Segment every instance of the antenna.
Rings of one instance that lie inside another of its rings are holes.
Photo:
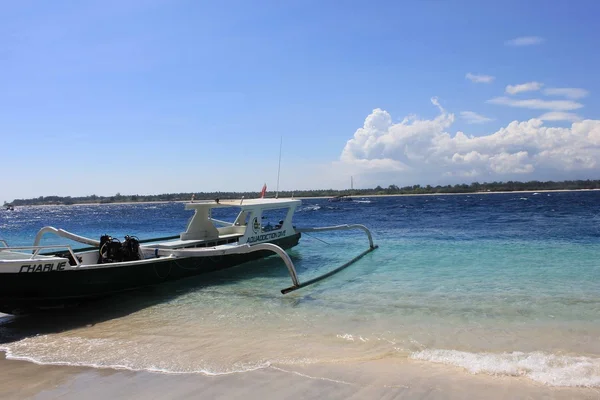
[[[281,159],[282,141],[282,135],[280,138],[279,161],[278,168],[277,182],[276,193],[275,199],[276,198],[278,198],[279,185],[280,179],[280,173]]]
[[[351,190],[353,190],[353,176],[351,176]]]

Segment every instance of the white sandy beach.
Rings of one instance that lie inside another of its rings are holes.
[[[318,399],[385,399],[400,398],[423,399],[461,399],[470,398],[503,399],[600,399],[600,391],[595,389],[547,387],[519,377],[493,377],[485,375],[471,375],[458,368],[451,370],[444,366],[415,362],[396,362],[388,360],[378,360],[348,364],[327,364],[281,369],[276,366],[250,372],[216,376],[208,376],[197,374],[168,374],[62,366],[44,366],[22,361],[14,361],[2,359],[0,363],[0,398],[5,399],[110,399],[188,399],[192,398],[215,399],[274,399],[289,398]]]

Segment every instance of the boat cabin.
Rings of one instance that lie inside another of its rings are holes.
[[[179,239],[161,243],[158,247],[165,248],[192,247],[211,247],[230,243],[251,244],[265,242],[295,234],[292,222],[293,215],[297,207],[301,204],[301,200],[287,199],[244,199],[240,200],[207,200],[191,202],[185,205],[185,210],[194,210],[194,215],[190,218],[185,231],[181,233]],[[212,217],[212,210],[227,207],[239,208],[237,216],[233,222],[222,221]]]

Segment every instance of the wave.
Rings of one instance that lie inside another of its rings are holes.
[[[121,370],[157,372],[168,374],[198,374],[213,376],[236,374],[271,368],[278,369],[293,365],[336,361],[335,359],[309,358],[266,358],[258,357],[253,360],[240,361],[237,356],[227,362],[215,359],[209,361],[199,353],[197,358],[193,356],[173,358],[171,353],[152,351],[155,345],[151,343],[142,344],[136,341],[76,337],[56,338],[46,335],[41,335],[0,346],[0,351],[5,351],[7,359],[26,361],[41,365],[59,365]],[[445,364],[463,368],[473,374],[524,377],[549,386],[576,387],[600,387],[600,358],[551,354],[540,352],[476,353],[453,350],[427,349],[413,339],[410,347],[419,346],[421,350],[411,353],[404,347],[386,337],[366,337],[346,333],[337,335],[337,339],[364,348],[360,356],[349,357],[354,361],[378,359],[389,356],[409,357],[414,360]]]
[[[515,376],[523,376],[535,381],[550,386],[583,387],[600,387],[600,358],[594,358],[582,356],[572,356],[549,354],[540,352],[484,353],[474,353],[452,350],[429,349],[416,352],[411,354],[412,359],[457,366],[464,368],[472,374],[478,374],[482,373],[492,375]]]
[[[0,346],[0,351],[5,352],[6,360],[14,360],[25,361],[40,365],[51,365],[62,366],[85,367],[99,369],[126,370],[136,372],[153,372],[177,375],[184,374],[200,374],[208,376],[214,376],[227,375],[250,372],[271,367],[271,363],[267,362],[250,364],[224,370],[216,370],[201,368],[184,369],[175,367],[152,365],[137,365],[126,358],[117,362],[107,362],[105,361],[95,362],[89,359],[71,360],[61,359],[60,353],[52,357],[41,354],[34,355],[16,354],[10,347]]]
[[[350,334],[348,334],[338,335],[340,334],[336,335],[337,338],[342,339],[353,342],[355,341],[355,337],[354,336]],[[362,342],[367,342],[370,340],[367,338],[363,338],[362,336],[358,336],[357,335],[356,340],[360,340]]]
[[[0,346],[0,351],[4,352],[7,360],[27,361],[39,365],[50,365],[84,367],[99,369],[125,370],[137,372],[152,372],[168,374],[199,374],[207,376],[215,376],[237,374],[281,366],[314,364],[325,360],[302,357],[276,357],[272,359],[258,357],[253,360],[239,360],[237,356],[227,361],[213,357],[206,357],[202,354],[189,353],[187,357],[172,357],[173,352],[165,351],[157,351],[153,343],[142,344],[129,340],[74,337],[56,337],[52,335],[39,335]]]
[[[298,212],[315,211],[317,211],[321,209],[321,206],[317,205],[308,205],[298,209]]]

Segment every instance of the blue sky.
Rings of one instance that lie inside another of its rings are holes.
[[[279,140],[283,136],[281,189],[347,187],[352,174],[357,187],[503,180],[598,178],[600,151],[598,52],[600,3],[593,1],[366,1],[59,1],[0,2],[0,169],[4,171],[0,201],[44,195],[101,195],[226,190],[260,190],[264,182],[274,191],[276,182]]]

